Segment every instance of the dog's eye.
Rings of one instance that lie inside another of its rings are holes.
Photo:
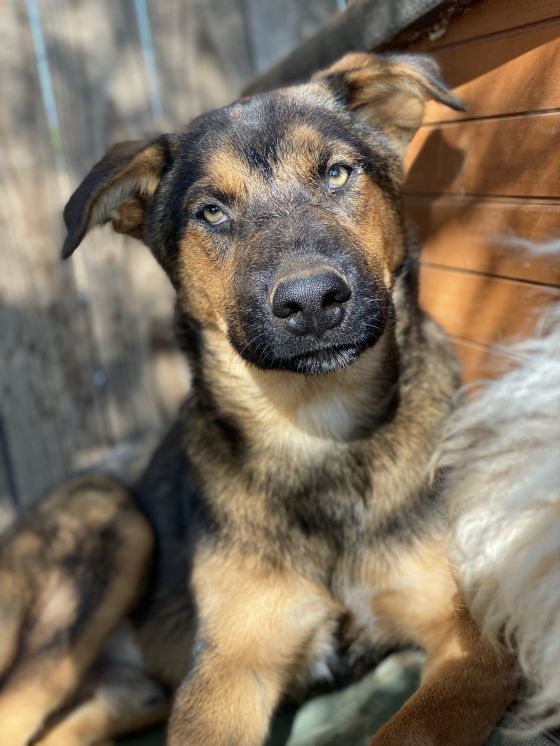
[[[328,175],[328,184],[329,188],[334,189],[340,188],[346,184],[351,174],[351,170],[349,167],[339,164],[335,164],[329,168]]]
[[[228,218],[224,212],[219,206],[215,205],[207,205],[200,211],[200,215],[208,224],[213,225],[218,225],[225,222]]]

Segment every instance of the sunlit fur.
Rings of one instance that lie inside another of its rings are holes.
[[[522,671],[534,687],[525,707],[532,723],[542,726],[560,723],[560,504],[560,308],[544,319],[543,334],[514,350],[524,360],[520,366],[486,388],[484,393],[458,412],[450,429],[440,464],[451,468],[451,483],[447,493],[450,512],[452,550],[462,588],[471,611],[486,635],[496,643],[504,643],[517,653]]]

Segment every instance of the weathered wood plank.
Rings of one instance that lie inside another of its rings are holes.
[[[558,144],[560,133],[560,112],[534,115],[473,121],[438,126],[423,126],[412,141],[406,157],[407,179],[405,190],[410,194],[446,194],[527,197],[560,197],[560,151]]]
[[[337,13],[338,7],[337,0],[308,0],[304,3],[299,0],[285,0],[273,3],[264,3],[260,0],[244,0],[247,22],[254,65],[257,76],[262,74],[276,62],[290,53],[297,46],[313,35],[330,17]]]
[[[451,341],[461,367],[461,379],[463,384],[469,384],[479,381],[498,378],[510,370],[519,362],[517,358],[499,349],[458,339],[452,337]]]
[[[423,39],[413,45],[417,51],[429,51],[446,46],[490,35],[549,20],[560,16],[559,8],[557,0],[533,0],[529,2],[522,0],[478,0],[463,10],[432,39]],[[460,48],[456,53],[460,55]]]
[[[54,90],[59,112],[62,150],[69,175],[68,195],[94,161],[115,141],[140,137],[156,130],[160,124],[150,106],[148,79],[139,42],[137,19],[133,0],[110,4],[103,14],[95,4],[50,0],[41,6]],[[81,262],[84,268],[81,295],[87,299],[92,341],[95,347],[97,365],[93,373],[99,389],[112,443],[136,437],[144,431],[161,427],[162,419],[153,395],[149,361],[149,327],[165,299],[165,315],[169,318],[172,295],[163,274],[145,248],[139,244],[111,234],[109,228],[91,233],[71,262]],[[147,267],[153,281],[139,294],[134,292],[133,273],[145,271]],[[76,108],[82,115],[75,117]]]
[[[548,284],[560,285],[560,204],[466,198],[441,197],[435,200],[409,197],[405,203],[406,211],[417,231],[422,244],[422,259],[430,263],[446,267]]]
[[[103,441],[107,436],[102,409],[88,372],[92,354],[86,317],[77,297],[75,281],[71,267],[61,267],[56,259],[60,222],[60,197],[59,174],[42,102],[36,60],[24,4],[11,4],[4,7],[0,32],[0,70],[3,95],[10,104],[0,108],[0,143],[3,155],[0,164],[0,224],[2,252],[2,272],[0,276],[0,356],[0,414],[8,441],[18,490],[23,503],[33,499],[68,470],[75,452],[90,443]]]
[[[535,325],[544,308],[560,300],[560,288],[545,286],[425,265],[421,265],[420,297],[423,307],[453,336],[464,340],[486,345],[507,343],[519,340],[534,332]]]
[[[520,30],[509,34],[490,37],[463,44],[459,48],[449,47],[435,52],[435,57],[439,60],[445,80],[467,104],[467,112],[457,112],[431,101],[426,108],[424,123],[432,123],[560,108],[560,88],[558,84],[556,71],[560,62],[560,20]]]
[[[163,3],[153,0],[149,0],[148,5],[159,85],[164,112],[164,128],[175,130],[203,111],[224,105],[234,98],[254,73],[251,51],[243,0],[170,0]]]

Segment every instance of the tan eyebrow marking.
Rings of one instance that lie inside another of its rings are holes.
[[[208,157],[206,165],[206,170],[209,182],[213,184],[221,191],[230,194],[233,199],[244,196],[247,192],[247,188],[250,183],[255,181],[255,176],[254,171],[250,169],[246,161],[232,150],[227,148],[218,148]]]
[[[318,130],[308,123],[295,123],[287,131],[278,147],[277,161],[274,167],[274,175],[282,179],[298,178],[303,179],[315,174],[324,145],[324,138]]]

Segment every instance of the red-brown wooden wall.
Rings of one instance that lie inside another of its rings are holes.
[[[411,49],[432,52],[440,62],[445,79],[469,107],[464,114],[434,103],[428,105],[423,126],[410,146],[407,159],[406,209],[423,242],[421,295],[423,304],[451,335],[462,362],[465,381],[499,374],[513,359],[502,351],[509,341],[527,336],[534,328],[541,309],[560,299],[560,253],[552,252],[555,245],[560,249],[560,3],[556,0],[481,0],[455,19],[438,40],[417,42]],[[534,244],[540,246],[540,255],[529,250]]]

